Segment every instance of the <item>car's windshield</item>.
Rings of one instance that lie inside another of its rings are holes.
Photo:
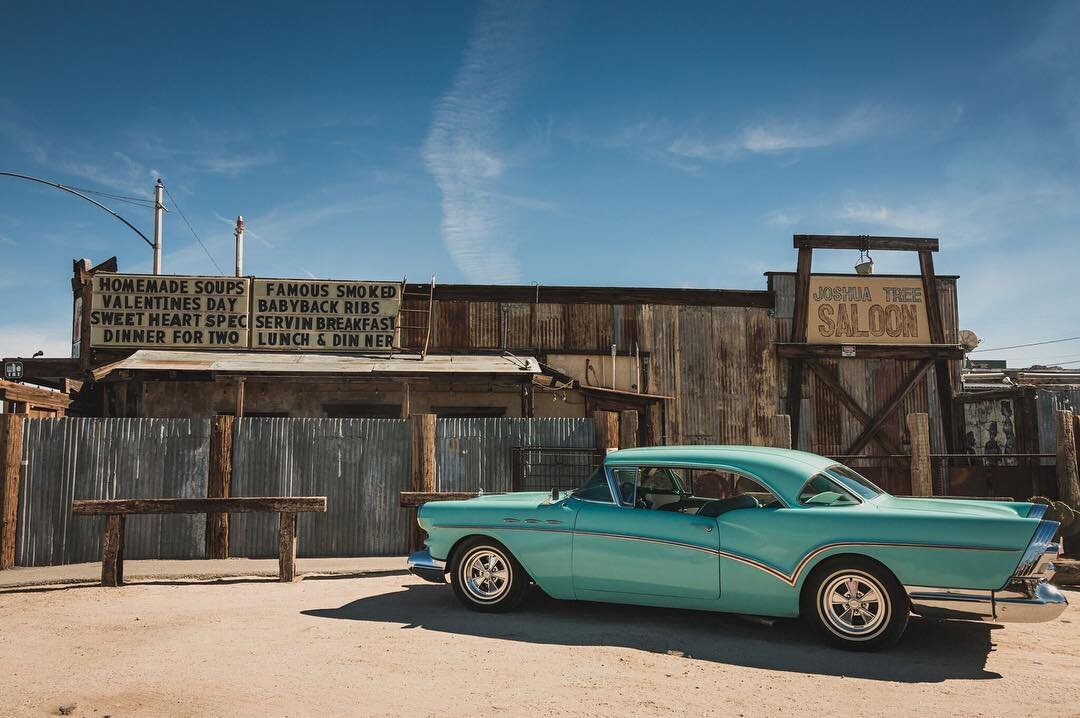
[[[839,483],[845,488],[864,499],[872,499],[883,494],[883,491],[867,479],[848,467],[838,464],[826,470],[826,474]]]
[[[613,503],[613,500],[604,469],[602,466],[596,469],[585,482],[582,486],[572,492],[573,497],[585,500],[609,503]]]

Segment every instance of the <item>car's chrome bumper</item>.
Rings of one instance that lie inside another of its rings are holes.
[[[1000,591],[990,591],[913,587],[907,587],[913,612],[924,617],[949,619],[1031,623],[1048,621],[1056,618],[1064,611],[1068,604],[1066,597],[1056,586],[1044,581],[1014,581]]]
[[[427,548],[410,555],[407,561],[408,568],[414,574],[425,580],[436,583],[445,583],[445,576],[446,570],[445,563],[437,560],[433,558]]]

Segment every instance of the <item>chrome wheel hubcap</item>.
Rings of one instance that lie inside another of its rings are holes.
[[[510,585],[512,574],[508,561],[503,555],[491,549],[483,548],[470,553],[462,562],[461,575],[463,587],[473,600],[486,603],[496,601],[506,593]]]
[[[819,611],[830,630],[847,638],[869,638],[884,627],[889,611],[889,598],[884,588],[874,577],[855,571],[845,571],[833,575],[823,583],[819,596]]]

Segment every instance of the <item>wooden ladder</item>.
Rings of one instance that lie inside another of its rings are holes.
[[[399,311],[399,331],[415,331],[422,332],[423,340],[420,347],[404,347],[404,334],[402,334],[402,342],[401,351],[411,353],[418,353],[422,358],[426,356],[430,343],[433,306],[433,296],[435,284],[435,277],[433,274],[431,280],[425,291],[408,291],[407,277],[403,278],[402,289],[402,305]],[[406,301],[411,298],[416,300],[423,308],[414,306],[406,308]]]

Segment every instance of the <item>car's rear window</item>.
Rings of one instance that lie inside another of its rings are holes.
[[[867,479],[848,467],[838,464],[826,470],[826,474],[841,484],[845,488],[864,499],[872,499],[883,494],[883,491]]]

